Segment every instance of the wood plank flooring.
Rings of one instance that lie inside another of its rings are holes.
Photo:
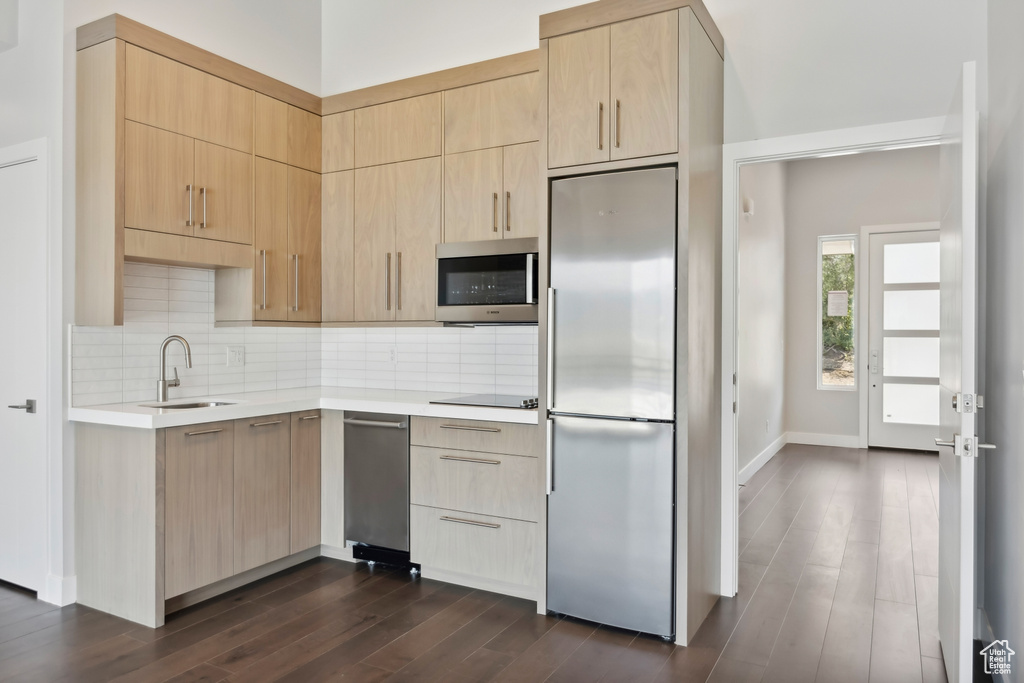
[[[945,681],[937,637],[937,457],[902,452],[854,450],[788,445],[740,491],[740,593],[734,598],[720,600],[688,648],[676,647],[653,638],[573,619],[537,615],[532,602],[409,576],[389,569],[320,558],[170,616],[164,628],[152,630],[78,605],[56,609],[13,587],[0,583],[0,681],[452,681],[572,682],[781,681]]]

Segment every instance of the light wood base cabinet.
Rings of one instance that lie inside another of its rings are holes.
[[[321,414],[319,410],[291,414],[291,441],[290,552],[295,553],[320,545],[321,535]]]
[[[283,557],[290,553],[291,442],[291,415],[283,414],[235,421],[234,458],[234,561],[233,573],[239,573]]]

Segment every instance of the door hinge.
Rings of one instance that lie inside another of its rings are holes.
[[[732,405],[734,415],[735,414],[737,413],[737,403],[735,400]]]

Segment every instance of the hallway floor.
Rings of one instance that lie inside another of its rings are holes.
[[[78,605],[58,609],[0,583],[0,681],[384,681],[632,681],[900,681],[944,681],[936,631],[938,461],[936,456],[790,445],[777,455],[740,491],[740,595],[719,602],[689,648],[678,648],[653,638],[570,619],[535,615],[532,602],[321,558],[170,616],[164,628],[150,630]]]

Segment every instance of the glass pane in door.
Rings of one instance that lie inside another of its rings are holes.
[[[926,425],[939,425],[939,388],[937,384],[927,385],[886,383],[882,387],[883,391],[882,404],[884,422],[891,423]]]
[[[939,242],[916,242],[914,243],[900,243],[884,245],[884,284],[931,283],[939,283]]]
[[[939,368],[939,338],[886,337],[883,341],[883,375],[890,377],[938,378]]]
[[[885,330],[939,330],[939,290],[905,290],[885,291],[883,305],[883,324]]]

